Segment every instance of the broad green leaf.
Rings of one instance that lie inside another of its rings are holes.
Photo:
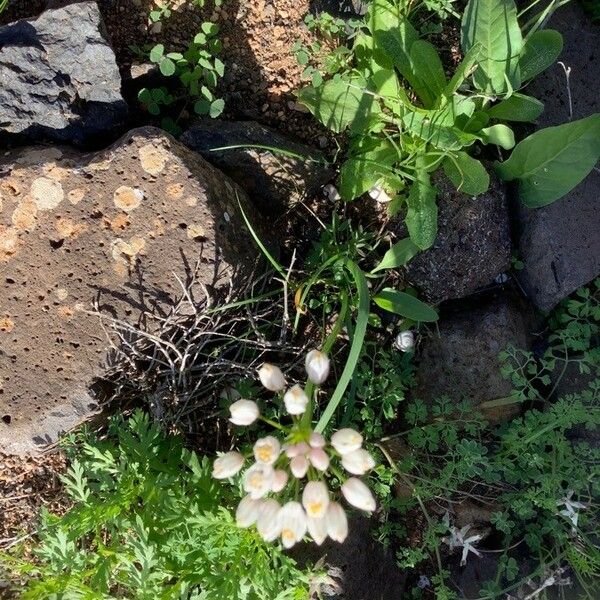
[[[473,80],[476,87],[488,94],[502,94],[508,91],[509,87],[520,88],[519,58],[523,45],[522,35],[517,19],[517,12],[514,0],[469,0],[463,15],[461,30],[461,44],[464,52],[468,52],[472,47],[479,45],[478,59],[479,67],[474,73]]]
[[[431,185],[428,174],[421,172],[413,183],[407,197],[407,204],[408,208],[405,220],[411,240],[422,250],[425,250],[433,245],[437,234],[437,220],[436,189]]]
[[[341,79],[337,80],[333,79],[326,82],[318,88],[310,86],[298,91],[299,102],[307,107],[314,116],[335,133],[339,133],[349,127],[355,133],[367,130],[375,123],[380,112],[379,104],[371,94],[365,93],[365,87],[359,79],[345,80]]]
[[[417,40],[410,46],[410,56],[412,69],[418,74],[432,98],[436,100],[445,90],[447,83],[442,63],[440,58],[434,46],[430,43],[424,40]]]
[[[484,143],[497,145],[505,149],[509,150],[513,148],[515,144],[514,132],[508,126],[501,124],[497,124],[490,127],[481,129],[479,133]]]
[[[537,76],[553,64],[561,53],[563,46],[563,40],[562,36],[558,31],[552,30],[538,30],[528,37],[522,51],[519,62],[522,80],[527,81]]]
[[[374,273],[381,270],[388,269],[393,269],[407,264],[420,250],[410,238],[405,238],[394,244],[385,254],[381,261],[372,272]]]
[[[165,57],[160,61],[159,66],[160,72],[165,76],[170,76],[174,74],[176,70],[175,63],[170,59]]]
[[[211,102],[205,99],[201,99],[197,101],[196,102],[194,106],[194,110],[196,114],[204,115],[209,113]]]
[[[452,125],[446,125],[448,115],[440,111],[431,111],[427,112],[412,112],[404,116],[402,120],[407,130],[427,142],[440,149],[449,150],[459,150],[465,146],[471,145],[477,138],[477,136],[464,132]]]
[[[475,43],[465,54],[455,73],[445,88],[443,92],[444,95],[449,98],[456,92],[464,82],[474,71],[477,67],[477,61],[479,57],[479,45]]]
[[[523,202],[530,207],[539,207],[549,204],[565,195],[585,178],[594,167],[600,158],[600,112],[586,118],[558,126],[540,130],[527,137],[516,146],[508,160],[495,165],[499,176],[505,180],[518,180],[519,194]]]
[[[373,297],[374,302],[381,308],[389,312],[391,312],[418,322],[434,322],[438,320],[438,314],[433,308],[411,295],[390,288],[386,288]]]
[[[220,98],[215,100],[210,104],[209,115],[212,118],[216,118],[223,112],[225,105],[225,100]]]
[[[536,120],[542,112],[544,108],[543,103],[532,97],[518,93],[514,93],[508,99],[504,100],[487,110],[487,114],[492,118],[508,121],[523,122],[531,122]]]
[[[447,157],[442,164],[444,172],[457,189],[462,192],[471,196],[476,196],[484,193],[488,190],[490,182],[490,177],[487,171],[481,162],[473,158],[464,152],[458,152]]]
[[[158,44],[151,49],[149,57],[152,62],[157,63],[161,60],[164,54],[164,45],[160,44]]]

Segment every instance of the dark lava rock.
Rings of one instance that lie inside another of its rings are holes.
[[[509,344],[525,349],[529,349],[530,343],[528,332],[532,327],[528,309],[515,298],[505,295],[479,301],[474,306],[464,306],[440,320],[438,331],[424,341],[417,360],[417,385],[412,393],[413,397],[421,399],[429,405],[437,398],[445,396],[457,402],[467,399],[475,408],[484,402],[510,396],[512,389],[511,383],[503,378],[500,372],[501,365],[498,356]],[[511,404],[483,410],[484,416],[491,422],[498,422],[514,416],[518,410],[518,405]]]
[[[588,177],[565,197],[546,207],[529,209],[515,200],[517,216],[517,246],[525,268],[518,273],[519,280],[525,292],[540,309],[547,311],[576,289],[595,278],[600,272],[600,213],[598,201],[600,194],[600,173],[593,171]],[[560,31],[564,38],[564,49],[560,59],[569,70],[570,100],[565,71],[558,62],[528,86],[527,93],[545,102],[545,110],[539,120],[539,127],[553,126],[570,121],[570,101],[572,105],[572,120],[579,119],[599,111],[598,82],[600,78],[600,28],[592,24],[579,5],[574,2],[560,8],[547,25]]]
[[[227,122],[208,119],[201,119],[181,136],[181,141],[227,174],[246,191],[256,205],[263,213],[271,215],[279,214],[292,204],[304,198],[318,193],[320,188],[332,178],[333,171],[317,161],[319,157],[313,148],[294,141],[272,129],[252,121]],[[300,155],[307,158],[297,158],[258,148],[244,148],[215,152],[211,149],[233,145],[259,145],[277,148]]]
[[[96,1],[84,1],[45,11],[36,20],[20,20],[0,28],[0,138],[44,139],[82,145],[92,141],[101,142],[111,137],[124,123],[128,110],[120,91],[121,82],[114,54],[104,35],[104,28]]]
[[[474,198],[457,191],[442,173],[437,173],[433,179],[438,191],[438,235],[433,247],[413,258],[407,266],[407,282],[419,289],[427,301],[435,303],[465,297],[482,287],[491,284],[497,276],[507,270],[510,262],[511,247],[509,221],[504,187],[492,173],[490,189],[484,194]],[[405,225],[398,219],[391,227],[399,237],[405,237]]]

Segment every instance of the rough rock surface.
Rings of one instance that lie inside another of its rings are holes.
[[[412,393],[413,397],[421,399],[430,405],[435,399],[445,396],[457,402],[466,399],[475,407],[485,402],[509,396],[512,388],[510,383],[501,376],[498,355],[509,344],[525,349],[530,347],[528,331],[532,330],[527,312],[515,298],[503,295],[473,302],[473,306],[463,305],[454,312],[441,316],[438,330],[424,341],[418,357],[416,377],[417,385]],[[516,411],[516,404],[482,411],[489,421],[497,422],[514,415]]]
[[[464,297],[484,286],[491,284],[497,276],[509,267],[511,247],[509,220],[504,186],[492,175],[490,189],[483,195],[473,198],[457,191],[444,175],[440,173],[435,176],[434,183],[438,190],[438,233],[434,246],[428,250],[419,254],[408,263],[406,274],[408,283],[418,288],[426,300],[434,303]],[[400,217],[391,222],[391,229],[400,237],[408,235]]]
[[[64,148],[31,147],[0,156],[0,451],[22,453],[55,439],[58,432],[75,424],[93,409],[94,400],[88,386],[103,373],[108,344],[98,317],[88,313],[95,301],[104,315],[136,324],[143,311],[165,311],[182,292],[175,276],[186,283],[195,269],[197,281],[213,288],[239,270],[241,278],[248,275],[243,268],[253,263],[257,253],[240,214],[237,197],[246,205],[247,197],[236,185],[194,153],[160,130],[144,128],[132,131],[105,151],[83,154]]]
[[[328,182],[333,176],[332,170],[309,158],[317,153],[313,148],[296,142],[270,128],[253,121],[225,122],[210,119],[201,119],[181,136],[182,142],[201,154],[207,160],[220,168],[245,190],[262,212],[270,215],[279,214],[292,204],[308,196],[317,194],[321,186]],[[245,148],[215,152],[210,149],[233,145],[263,145],[306,156],[305,160],[257,148]]]
[[[0,28],[0,135],[13,134],[30,139],[45,139],[81,144],[99,139],[106,139],[123,124],[127,113],[127,107],[120,93],[120,78],[113,51],[104,37],[101,16],[95,1],[84,1],[45,11],[36,20],[20,20]]]
[[[576,289],[595,278],[600,272],[600,173],[593,171],[588,177],[565,197],[548,206],[535,209],[528,209],[515,200],[516,214],[517,246],[525,268],[517,275],[525,292],[540,309],[549,310]],[[600,28],[592,23],[577,2],[573,2],[559,9],[547,26],[560,30],[564,38],[564,49],[560,59],[569,70],[570,101],[565,71],[559,63],[555,64],[529,85],[526,92],[544,102],[545,110],[539,120],[539,127],[558,125],[570,121],[569,101],[572,103],[572,119],[579,119],[599,111],[598,82],[600,78],[600,61],[598,55],[600,44]]]

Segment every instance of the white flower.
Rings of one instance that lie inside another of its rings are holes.
[[[341,197],[338,190],[333,184],[328,184],[324,186],[323,191],[324,195],[330,200],[328,201],[335,202],[341,200]]]
[[[308,469],[309,463],[307,458],[303,455],[298,455],[291,459],[290,464],[290,468],[294,477],[300,479],[304,477]]]
[[[309,440],[309,445],[313,448],[322,448],[326,446],[326,441],[324,437],[320,433],[316,432],[311,432]]]
[[[325,451],[321,448],[311,448],[308,454],[308,458],[311,464],[317,469],[324,472],[329,468],[330,461],[329,457]]]
[[[558,513],[570,520],[574,529],[577,527],[579,514],[579,510],[587,508],[586,504],[572,500],[574,492],[573,490],[569,490],[566,496],[555,503],[558,506],[564,505],[565,508]]]
[[[330,360],[326,355],[318,350],[314,349],[306,354],[305,366],[308,377],[314,384],[319,385],[323,383],[326,380],[329,373],[330,365]]]
[[[267,465],[273,465],[281,453],[281,447],[279,442],[274,436],[267,436],[258,440],[257,441],[253,448],[255,458],[257,463]]]
[[[287,412],[291,415],[296,415],[303,414],[305,411],[309,401],[308,397],[302,388],[298,385],[295,385],[284,394],[284,402]]]
[[[321,545],[325,540],[327,536],[327,520],[324,518],[317,518],[307,517],[307,528],[309,533],[317,545]]]
[[[332,435],[331,442],[332,445],[339,454],[343,456],[360,448],[363,440],[362,436],[355,430],[349,428],[345,428],[336,432]]]
[[[264,363],[258,370],[259,379],[264,387],[270,391],[275,392],[279,392],[285,388],[285,379],[283,374],[279,368],[269,363]]]
[[[406,330],[399,333],[396,338],[395,342],[396,348],[402,352],[409,352],[413,350],[415,345],[415,340],[413,332],[409,330]]]
[[[254,499],[249,496],[245,496],[240,502],[236,511],[236,522],[239,527],[248,527],[255,523],[259,515],[260,508],[262,504],[261,500]]]
[[[384,190],[381,185],[375,185],[369,192],[369,196],[378,202],[383,203],[391,202],[391,198]]]
[[[293,458],[297,456],[306,454],[310,449],[308,445],[304,442],[300,442],[300,443],[289,446],[284,450],[288,458]]]
[[[260,499],[270,491],[274,474],[273,470],[270,466],[258,464],[254,464],[245,472],[243,480],[243,489],[254,499]]]
[[[343,495],[350,505],[367,512],[371,512],[375,510],[376,506],[375,500],[370,490],[361,480],[351,476],[342,486],[341,489]]]
[[[354,475],[363,475],[368,471],[375,467],[375,461],[369,452],[361,448],[360,448],[349,453],[343,455],[341,462],[346,471]]]
[[[219,457],[214,461],[213,466],[212,476],[217,479],[225,479],[233,476],[237,474],[243,466],[244,460],[243,456],[240,453],[232,451],[225,454]]]
[[[451,550],[458,547],[463,547],[460,564],[462,566],[466,565],[468,553],[471,552],[480,557],[481,555],[479,551],[473,545],[482,538],[482,535],[475,535],[465,538],[466,534],[473,524],[467,524],[459,530],[459,529],[453,526],[449,528],[451,534],[450,539],[444,538],[443,541],[448,544]]]
[[[252,424],[259,416],[260,412],[257,404],[253,401],[244,399],[241,399],[230,405],[229,409],[231,413],[230,421],[236,425],[245,426]]]
[[[267,499],[261,503],[258,518],[256,524],[258,532],[265,541],[270,542],[276,539],[280,534],[280,524],[278,518],[278,514],[281,507],[279,503],[274,499]]]
[[[292,501],[285,504],[279,511],[277,517],[278,523],[281,533],[282,544],[286,548],[290,548],[296,543],[302,539],[307,529],[307,517],[300,503]]]
[[[309,481],[304,488],[302,496],[302,504],[306,511],[308,517],[320,519],[324,517],[329,504],[329,494],[328,489],[325,483],[321,481]]]
[[[288,481],[288,474],[284,471],[280,469],[275,469],[271,486],[271,491],[278,493],[284,489]]]
[[[325,518],[327,525],[327,533],[332,539],[340,543],[344,542],[348,534],[348,523],[346,513],[340,504],[336,502],[330,502],[327,511]]]

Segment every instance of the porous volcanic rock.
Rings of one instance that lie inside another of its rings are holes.
[[[507,270],[510,262],[511,244],[509,220],[505,188],[491,172],[491,186],[486,193],[474,198],[458,191],[441,172],[434,175],[434,183],[438,191],[438,233],[433,247],[415,256],[408,264],[406,270],[407,283],[416,287],[427,301],[435,303],[465,297],[479,289],[492,283],[497,276]],[[400,216],[390,223],[391,230],[400,238],[407,236],[406,228]]]
[[[424,340],[417,357],[416,386],[410,396],[423,400],[430,407],[434,400],[444,396],[455,402],[466,400],[475,408],[485,402],[508,397],[512,390],[512,384],[501,376],[499,354],[510,344],[518,348],[528,350],[531,343],[529,333],[532,329],[533,321],[529,308],[511,295],[502,295],[480,298],[470,304],[458,307],[441,316],[438,329]],[[517,405],[511,404],[481,411],[490,422],[501,421],[514,415]]]
[[[114,54],[104,35],[104,28],[96,1],[81,1],[43,12],[37,19],[17,21],[0,28],[0,137],[7,137],[11,134],[28,139],[44,139],[72,143],[78,145],[110,137],[123,124],[127,114],[127,107],[121,95],[121,81]]]
[[[221,169],[245,190],[262,212],[269,215],[281,214],[290,205],[309,196],[318,194],[320,187],[333,178],[333,171],[317,160],[321,158],[315,150],[307,145],[296,142],[272,129],[253,121],[222,122],[211,119],[200,119],[181,136],[182,142],[201,154],[204,158]],[[215,152],[211,149],[238,145],[261,145],[279,149],[285,152],[297,154],[304,158],[299,158],[263,148],[241,148]]]
[[[534,304],[546,312],[576,289],[592,280],[600,274],[600,172],[592,171],[587,178],[564,197],[545,207],[529,209],[515,199],[515,223],[517,249],[525,267],[517,273],[521,285]],[[598,86],[600,79],[600,28],[591,22],[578,3],[572,2],[557,11],[547,26],[559,30],[564,37],[564,48],[559,60],[564,64],[556,63],[532,82],[526,92],[544,102],[545,109],[538,121],[539,128],[557,125],[588,116],[599,111],[600,101]],[[567,83],[565,69],[570,69]]]
[[[258,255],[240,213],[238,197],[250,218],[253,214],[243,191],[203,159],[160,130],[149,127],[133,130],[105,151],[84,154],[65,148],[29,147],[0,156],[0,452],[24,453],[56,438],[57,434],[81,421],[96,402],[89,385],[104,373],[108,344],[99,317],[89,312],[95,303],[105,316],[136,324],[144,312],[163,314],[183,292],[175,276],[185,283],[196,273],[196,281],[213,289],[232,276],[247,277]],[[260,233],[261,224],[253,223]]]

